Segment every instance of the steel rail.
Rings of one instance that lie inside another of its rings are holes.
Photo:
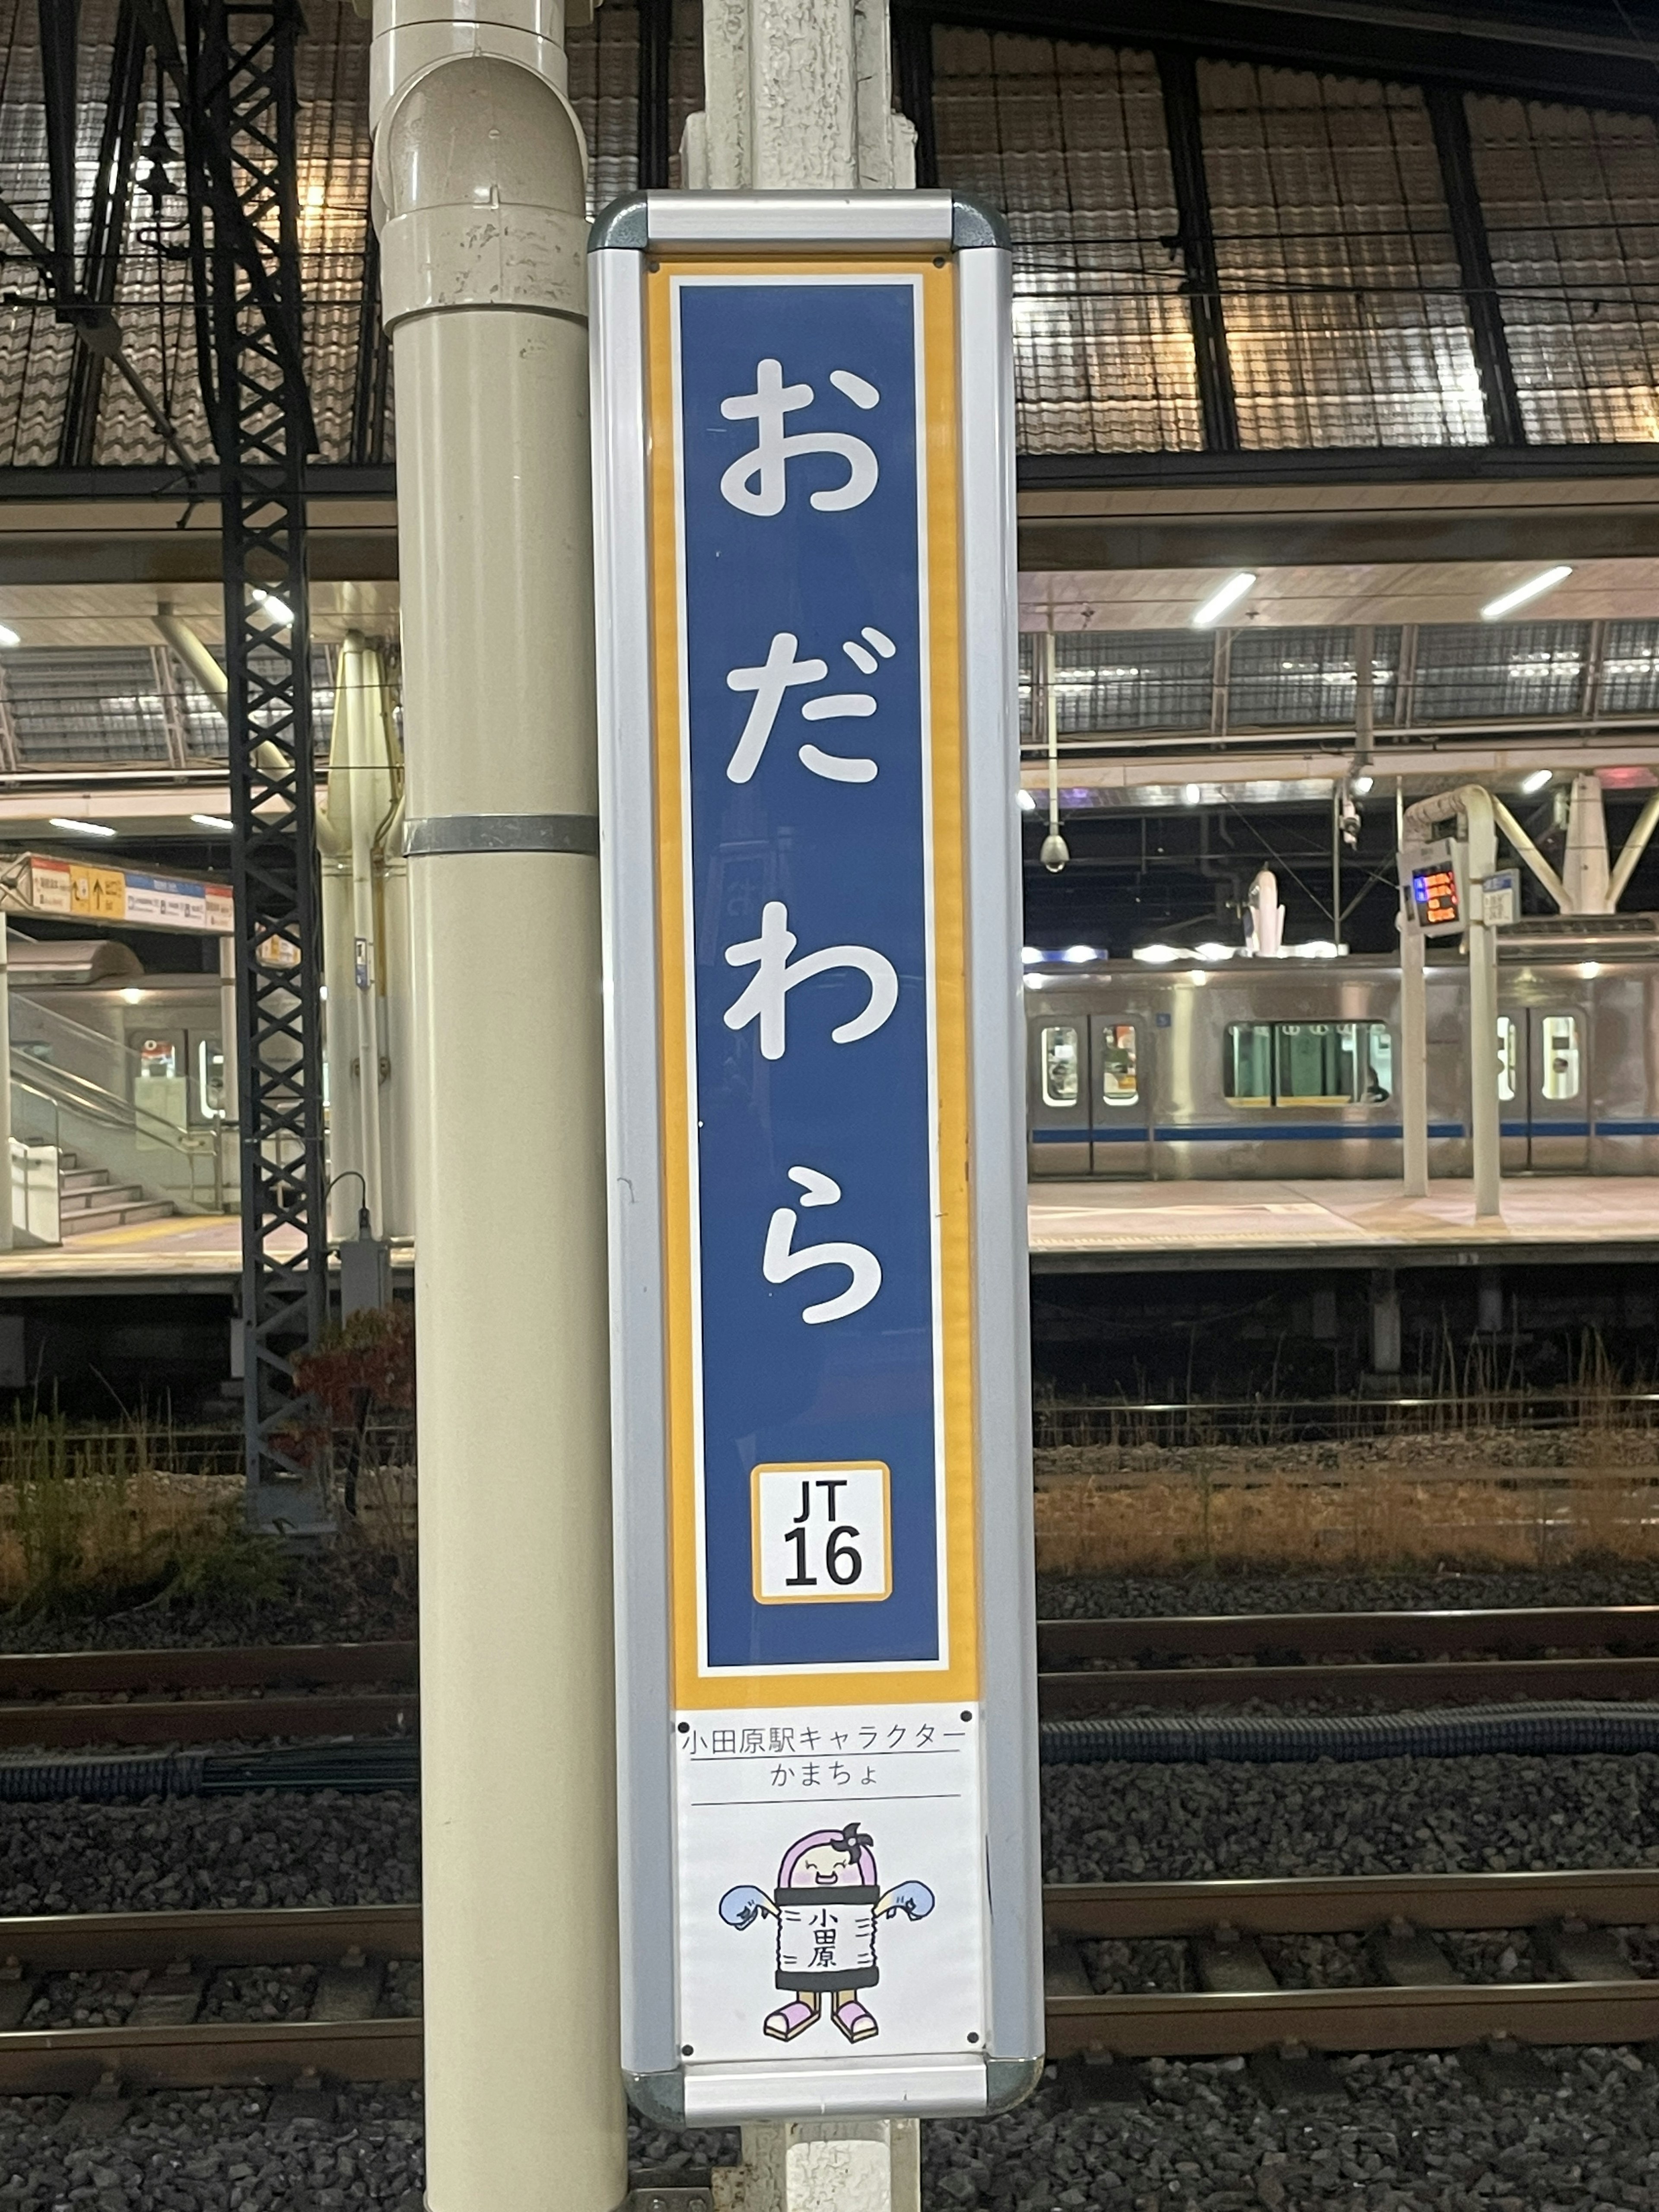
[[[1502,2037],[1534,2044],[1630,2043],[1659,2033],[1659,1980],[1111,1995],[1051,1995],[1046,2002],[1049,2057],[1107,2051],[1122,2058],[1240,2056],[1293,2042],[1326,2051],[1459,2048]],[[1063,1886],[1044,1893],[1045,1931],[1059,1942],[1205,1935],[1223,1925],[1247,1935],[1359,1932],[1407,1920],[1419,1929],[1488,1929],[1577,1918],[1603,1925],[1650,1924],[1659,1917],[1659,1869]],[[415,2081],[422,2071],[422,2021],[411,2018],[48,2029],[0,2028],[0,2094],[82,2094],[112,2075],[123,2088],[289,2084],[301,2072],[364,2081]],[[295,1964],[327,1965],[349,1952],[373,1960],[418,1960],[422,1945],[418,1905],[320,1910],[215,1911],[0,1918],[0,1949],[19,2018],[37,1981],[50,1972]]]
[[[1280,1704],[1310,1697],[1381,1698],[1395,1707],[1518,1698],[1650,1698],[1659,1695],[1659,1656],[1627,1658],[1578,1658],[1269,1666],[1154,1669],[1134,1668],[1039,1674],[1039,1711],[1045,1717],[1077,1717],[1128,1706],[1198,1706],[1255,1700]]]
[[[346,1696],[314,1695],[179,1698],[114,1702],[0,1705],[0,1749],[212,1743],[282,1737],[307,1738],[411,1734],[419,1713],[414,1691],[393,1694],[369,1691]]]
[[[416,2081],[422,2066],[422,2021],[413,2018],[235,2022],[199,2020],[161,2026],[0,2029],[0,2094],[85,2094],[111,2073],[131,2088],[287,2084],[305,2072],[365,2081]],[[39,1978],[52,1972],[167,1969],[183,1960],[193,1966],[331,1964],[349,1954],[377,1960],[419,1959],[422,1917],[417,1905],[331,1909],[234,1910],[0,1918],[0,1956],[7,1960],[10,2014],[20,2017]]]
[[[1322,2051],[1455,2049],[1504,2039],[1524,2044],[1617,2045],[1644,2041],[1659,2033],[1659,1982],[1636,1981],[1603,1984],[1547,1984],[1431,1988],[1372,1987],[1239,1994],[1209,1992],[1050,1997],[1047,2002],[1047,2048],[1051,2059],[1100,2051],[1123,2058],[1238,2056],[1297,2042]]]
[[[125,1692],[413,1682],[416,1678],[418,1646],[411,1640],[329,1645],[264,1646],[0,1654],[0,1698],[33,1692],[58,1695],[82,1692]]]
[[[1518,1655],[1565,1650],[1659,1653],[1659,1605],[1389,1611],[1305,1614],[1255,1614],[1099,1620],[1042,1620],[1036,1626],[1041,1660],[1248,1657],[1290,1653],[1394,1656],[1408,1650],[1438,1656],[1461,1651]],[[5,1686],[4,1662],[0,1660],[0,1688]]]
[[[1049,2057],[1107,2051],[1120,2058],[1238,2056],[1297,2042],[1323,2051],[1455,2049],[1504,2038],[1524,2045],[1639,2042],[1659,2033],[1659,1982],[1651,1979],[1482,1985],[1449,1980],[1439,1986],[1102,1994],[1052,1994],[1046,1999]],[[1579,1920],[1603,1926],[1650,1923],[1659,1909],[1659,1869],[1595,1869],[1556,1873],[1395,1875],[1063,1886],[1044,1891],[1045,1934],[1058,1942],[1206,1936],[1223,1927],[1244,1936],[1360,1933],[1407,1923],[1419,1929],[1490,1929]]]
[[[0,1749],[204,1742],[284,1736],[402,1734],[412,1731],[416,1717],[417,1648],[412,1641],[358,1644],[0,1655]],[[144,1692],[215,1692],[258,1689],[258,1697],[210,1695],[145,1697]]]
[[[1648,1925],[1659,1918],[1659,1869],[1434,1875],[1422,1874],[1063,1885],[1044,1890],[1044,1929],[1052,1936],[1079,1941],[1198,1936],[1224,1925],[1250,1934],[1338,1934],[1366,1931],[1400,1918],[1431,1930],[1510,1929],[1574,1917],[1605,1925]]]

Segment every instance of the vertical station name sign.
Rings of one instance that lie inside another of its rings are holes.
[[[626,2066],[635,2101],[660,2118],[988,2111],[1024,2093],[1040,2063],[1019,1038],[1007,255],[992,219],[945,194],[643,195],[602,217],[594,236],[597,491],[609,1006]]]

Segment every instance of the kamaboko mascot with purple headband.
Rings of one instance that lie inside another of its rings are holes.
[[[775,1985],[788,1999],[764,2018],[763,2033],[778,2041],[791,2042],[818,2021],[826,1994],[830,2001],[830,2019],[848,2042],[855,2045],[878,2035],[879,2025],[862,1998],[880,1979],[876,1946],[878,1923],[901,1913],[912,1922],[925,1917],[934,1908],[933,1893],[920,1881],[905,1881],[884,1893],[879,1885],[872,1838],[853,1823],[839,1830],[819,1829],[798,1838],[784,1853],[773,1895],[748,1885],[733,1887],[720,1899],[720,1918],[741,1932],[765,1916],[777,1922]]]

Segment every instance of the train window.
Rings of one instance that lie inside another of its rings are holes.
[[[224,1058],[218,1036],[204,1036],[197,1041],[197,1075],[198,1113],[205,1119],[222,1118],[225,1114],[224,1079]]]
[[[1103,1024],[1097,1039],[1101,1057],[1101,1103],[1109,1108],[1134,1105],[1138,1098],[1138,1082],[1136,1033],[1133,1024]]]
[[[1577,1017],[1571,1014],[1553,1014],[1542,1017],[1542,1096],[1547,1101],[1563,1102],[1577,1098],[1582,1089],[1582,1060]]]
[[[1360,1103],[1382,1103],[1392,1097],[1392,1035],[1386,1024],[1373,1022],[1357,1025],[1365,1033],[1364,1071],[1365,1078]]]
[[[1498,1062],[1498,1091],[1500,1102],[1508,1103],[1515,1099],[1517,1093],[1517,1030],[1514,1018],[1500,1015],[1497,1023]]]
[[[1354,1093],[1354,1024],[1286,1023],[1275,1024],[1275,1103],[1282,1106],[1338,1105],[1352,1103]]]
[[[1079,1097],[1079,1034],[1077,1028],[1067,1025],[1044,1026],[1040,1036],[1042,1103],[1052,1108],[1076,1106]]]
[[[1363,1021],[1232,1024],[1227,1030],[1224,1095],[1235,1105],[1298,1107],[1382,1103],[1393,1095],[1392,1037],[1386,1024]]]
[[[1224,1093],[1230,1103],[1243,1106],[1266,1106],[1272,1103],[1273,1027],[1271,1024],[1230,1024],[1226,1032]]]

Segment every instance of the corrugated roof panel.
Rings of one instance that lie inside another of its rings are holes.
[[[1659,439],[1659,133],[1653,118],[1476,95],[1465,102],[1510,356],[1528,437],[1539,442],[1594,442]]]
[[[1015,244],[1014,337],[1020,448],[1029,453],[1194,449],[1201,442],[1190,331],[1170,239],[1178,227],[1157,64],[1144,52],[941,27],[933,33],[933,112],[941,183],[982,196],[1007,214]]]
[[[1203,139],[1242,441],[1260,448],[1484,444],[1486,426],[1430,117],[1416,87],[1224,62],[1199,64]]]

